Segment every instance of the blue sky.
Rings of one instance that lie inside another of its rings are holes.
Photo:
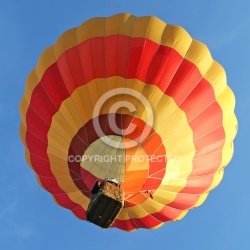
[[[110,248],[129,249],[214,249],[227,250],[242,249],[250,249],[250,240],[249,236],[250,228],[250,169],[248,159],[249,152],[250,126],[249,112],[250,108],[249,94],[250,90],[249,78],[250,66],[250,2],[246,0],[211,1],[189,0],[153,0],[76,0],[66,1],[2,0],[0,4],[0,81],[1,86],[0,95],[0,116],[1,136],[0,143],[1,147],[0,156],[1,163],[0,174],[0,249],[8,250],[17,249],[21,250],[32,249],[106,249]],[[237,102],[236,113],[239,123],[239,131],[235,141],[235,153],[233,159],[227,168],[224,177],[219,187],[212,191],[204,204],[200,207],[189,212],[187,216],[179,222],[166,224],[158,230],[139,230],[133,233],[127,233],[117,230],[102,230],[91,224],[78,220],[67,210],[56,205],[48,193],[43,190],[38,186],[34,174],[25,162],[24,155],[24,148],[20,140],[18,131],[20,122],[19,103],[24,91],[26,77],[36,63],[41,52],[50,45],[54,43],[60,34],[67,29],[77,26],[91,17],[102,16],[108,16],[120,12],[127,12],[137,15],[154,15],[169,23],[182,26],[195,38],[205,43],[209,48],[214,59],[221,63],[226,70],[229,84],[235,93]]]

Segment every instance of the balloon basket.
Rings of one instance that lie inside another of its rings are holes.
[[[124,205],[124,193],[120,186],[115,183],[112,183],[108,181],[103,181],[102,183],[96,182],[92,189],[92,196],[86,213],[88,221],[93,223],[102,228],[107,228],[111,226],[121,210]]]

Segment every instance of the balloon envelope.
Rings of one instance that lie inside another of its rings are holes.
[[[20,129],[20,134],[25,146],[27,162],[35,172],[39,184],[50,193],[58,204],[70,210],[80,219],[86,220],[86,212],[91,196],[91,189],[97,180],[101,181],[106,178],[115,178],[120,184],[125,193],[125,204],[112,226],[127,231],[131,231],[141,228],[157,228],[166,222],[180,220],[192,208],[202,204],[210,191],[218,185],[223,176],[223,171],[233,155],[233,142],[237,128],[237,121],[234,114],[235,98],[226,81],[226,75],[223,68],[213,60],[206,46],[192,38],[183,28],[167,24],[155,17],[138,17],[128,14],[118,14],[107,18],[94,18],[87,21],[80,26],[67,31],[61,36],[55,44],[44,51],[35,69],[30,73],[20,107],[22,121]]]

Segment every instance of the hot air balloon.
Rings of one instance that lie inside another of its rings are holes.
[[[207,47],[202,43],[191,38],[189,34],[181,27],[168,24],[153,16],[136,17],[130,14],[118,14],[108,17],[101,17],[90,19],[78,27],[66,31],[54,44],[43,52],[36,67],[28,76],[24,95],[20,104],[21,122],[20,133],[25,149],[26,160],[35,173],[38,183],[51,194],[57,204],[72,211],[79,219],[87,220],[87,212],[94,195],[99,192],[101,183],[108,182],[122,192],[122,205],[109,226],[128,231],[132,231],[140,228],[155,229],[167,222],[181,220],[190,209],[201,205],[206,199],[210,191],[216,187],[222,179],[224,170],[233,156],[233,141],[237,132],[237,120],[234,113],[235,97],[228,85],[223,67],[213,60]],[[109,205],[108,201],[100,210],[104,211]]]

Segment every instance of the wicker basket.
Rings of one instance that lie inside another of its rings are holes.
[[[107,228],[111,226],[114,221],[124,205],[124,193],[122,189],[117,184],[107,181],[103,181],[100,185],[96,183],[92,190],[95,190],[91,198],[87,211],[87,220],[103,228]]]

